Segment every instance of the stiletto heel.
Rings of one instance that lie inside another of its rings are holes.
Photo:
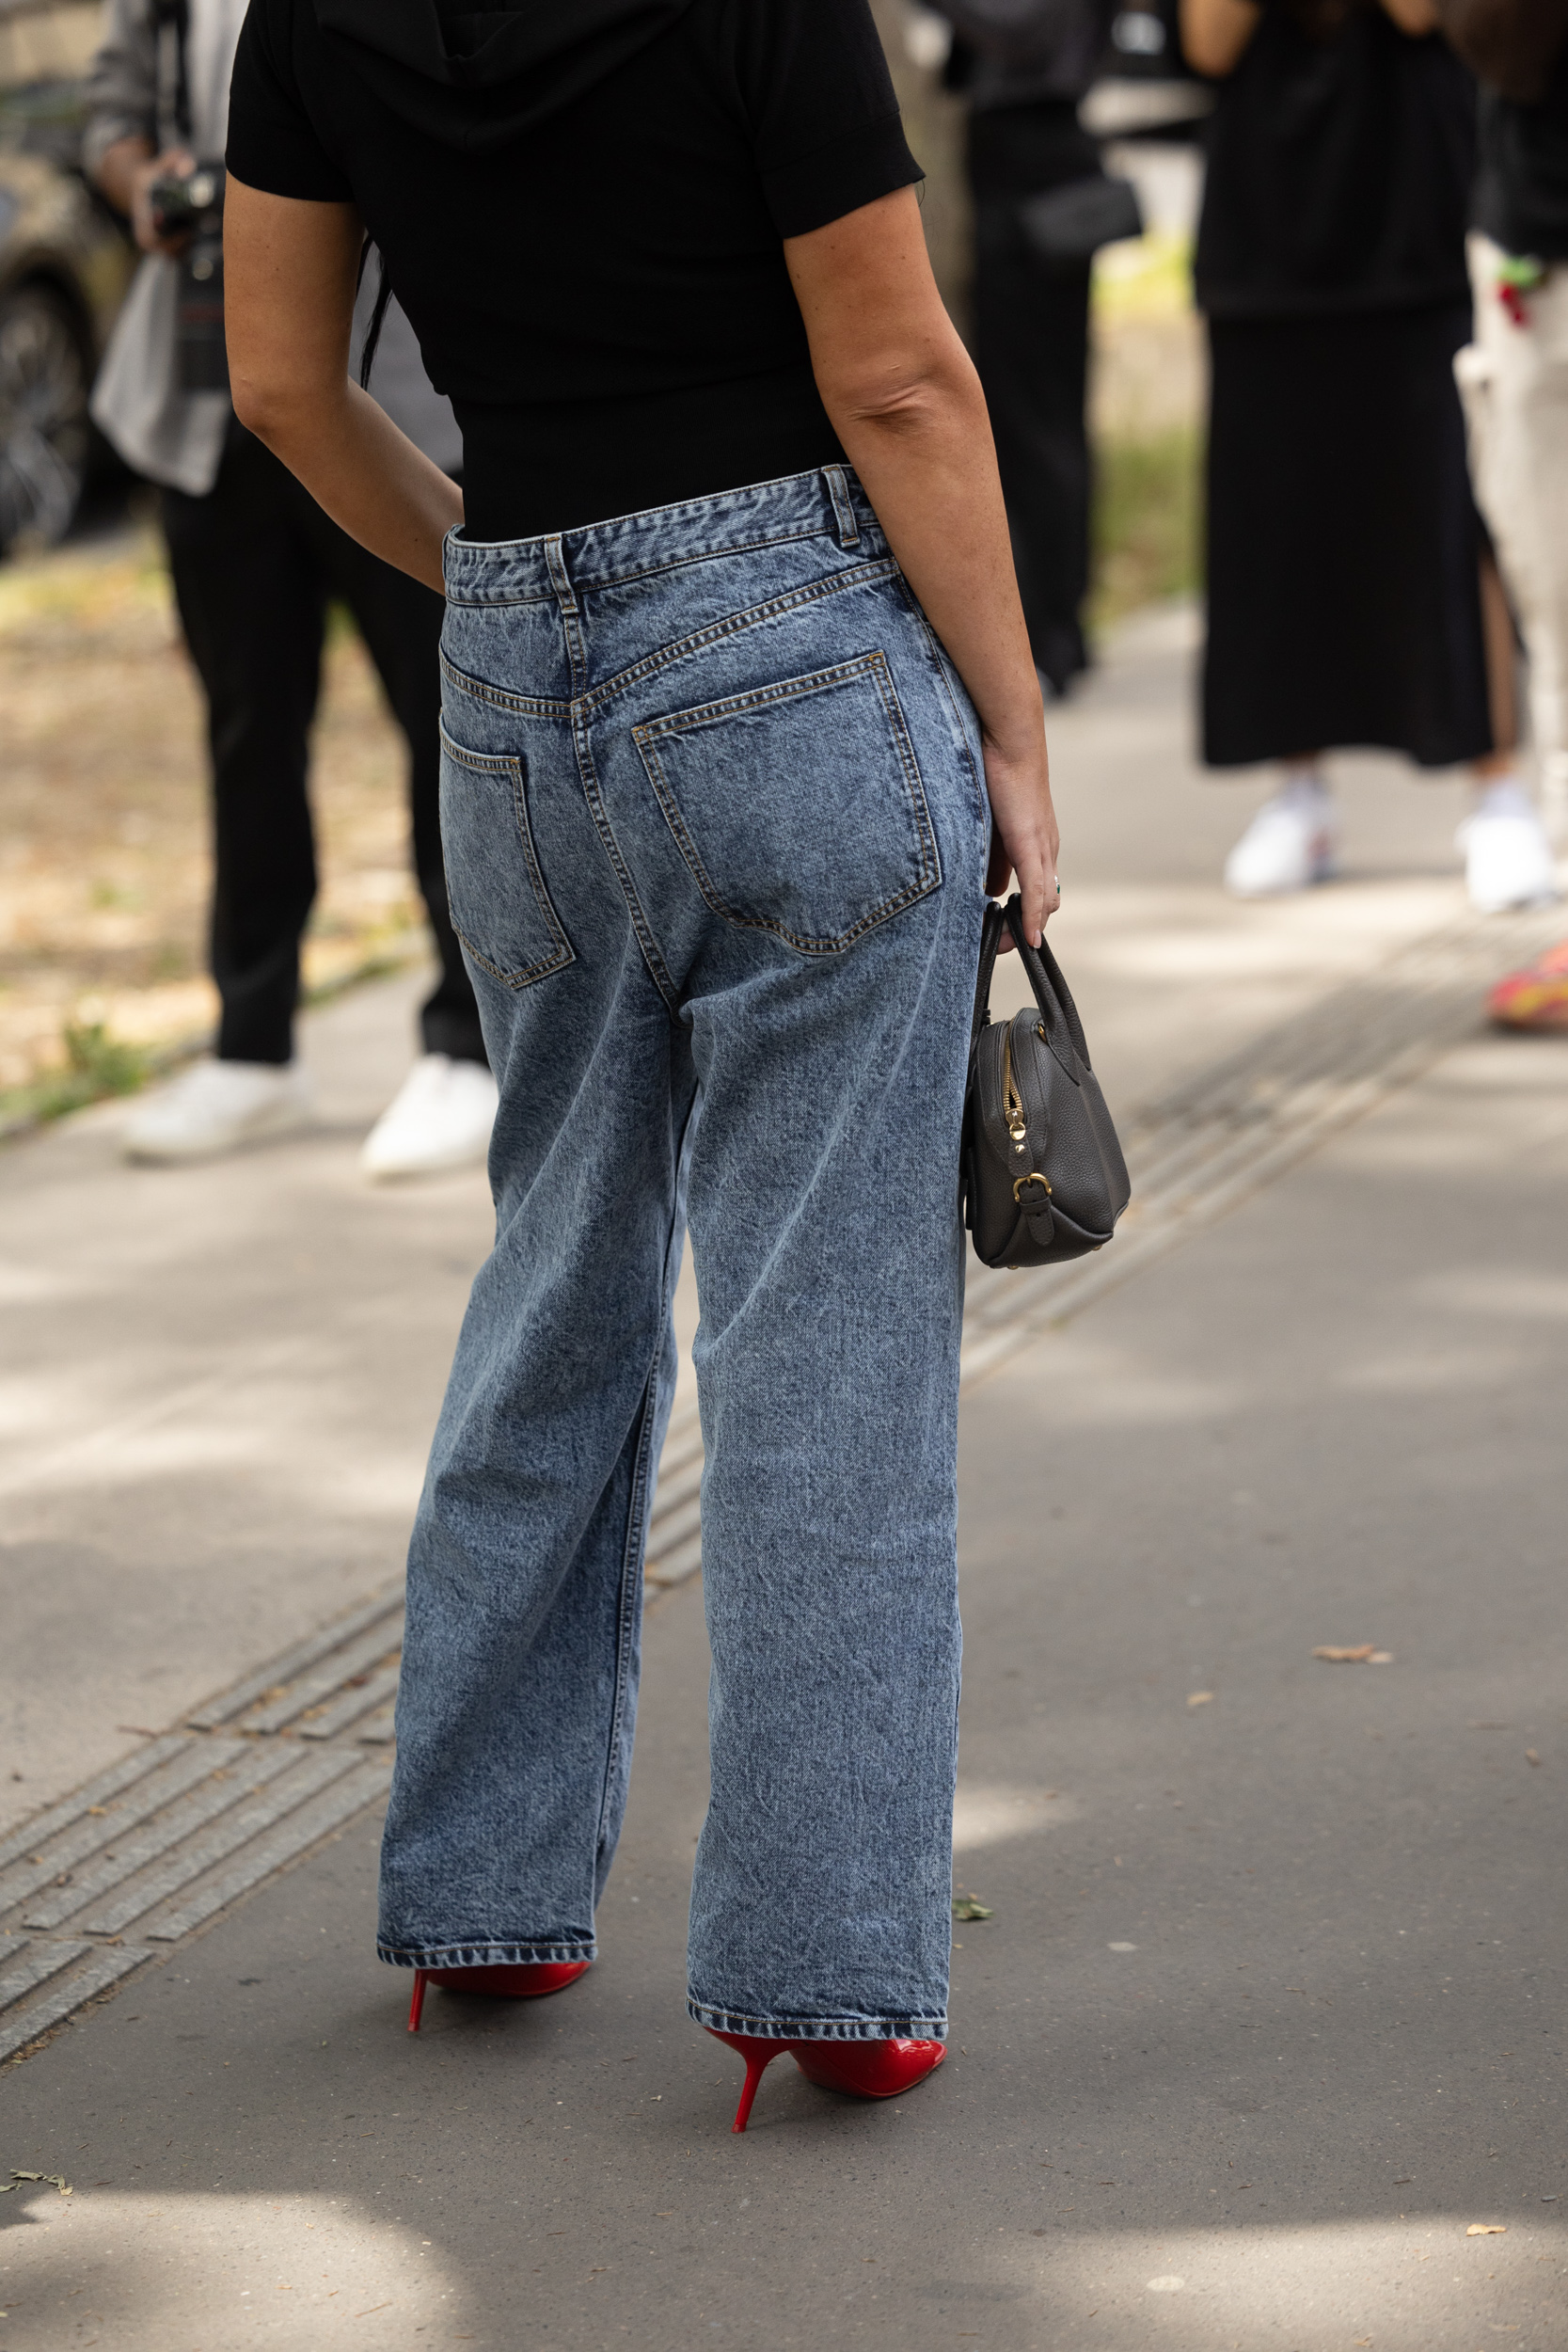
[[[705,2030],[736,2050],[746,2060],[747,2074],[732,2131],[745,2131],[760,2078],[774,2058],[787,2051],[793,2057],[804,2076],[817,2086],[868,2098],[891,2098],[911,2089],[942,2064],[946,2055],[944,2043],[903,2037],[847,2042],[816,2040],[783,2040],[736,2035],[707,2026]]]
[[[757,2088],[767,2068],[776,2057],[793,2046],[787,2041],[736,2035],[709,2027],[705,2029],[740,2054],[746,2062],[747,2074],[732,2129],[733,2133],[743,2133],[746,2129]]]
[[[537,1997],[562,1990],[585,1973],[592,1963],[587,1961],[510,1964],[449,1969],[417,1969],[408,2022],[408,2032],[419,2032],[427,1984],[434,1984],[449,1992],[517,1998]]]

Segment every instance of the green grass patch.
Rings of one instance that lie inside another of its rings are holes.
[[[0,1136],[25,1130],[112,1096],[121,1096],[140,1089],[153,1071],[153,1058],[146,1050],[113,1037],[103,1023],[67,1024],[62,1032],[65,1064],[23,1087],[0,1090]]]
[[[205,1038],[178,1039],[144,1047],[115,1038],[103,1023],[66,1023],[61,1033],[65,1062],[25,1085],[0,1089],[0,1143],[103,1100],[135,1092],[151,1080],[165,1078],[207,1046]],[[334,978],[301,991],[301,1008],[326,1006],[358,986],[401,973],[420,951],[420,934],[412,932],[379,945]]]
[[[1092,627],[1102,628],[1147,604],[1196,592],[1202,583],[1201,501],[1203,443],[1196,427],[1180,426],[1145,440],[1103,440],[1097,450],[1094,523],[1094,578],[1089,608]]]

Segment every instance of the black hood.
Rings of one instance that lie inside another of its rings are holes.
[[[531,129],[575,102],[674,23],[691,0],[510,0],[510,5],[474,5],[474,0],[315,0],[316,19],[334,48],[383,103],[412,127],[450,147],[474,151],[494,148]]]

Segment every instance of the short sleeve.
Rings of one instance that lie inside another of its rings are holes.
[[[354,191],[344,172],[328,155],[301,97],[293,54],[294,0],[250,0],[236,54],[230,89],[226,165],[242,183],[268,194],[317,201],[351,201]]]
[[[889,70],[867,0],[737,0],[736,72],[742,105],[752,129],[764,194],[780,237],[804,234],[924,177],[907,144]]]

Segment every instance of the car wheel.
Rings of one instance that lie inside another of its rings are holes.
[[[18,544],[52,545],[65,534],[76,512],[87,474],[90,442],[87,408],[90,372],[78,330],[66,303],[48,288],[25,285],[0,298],[0,551]]]

